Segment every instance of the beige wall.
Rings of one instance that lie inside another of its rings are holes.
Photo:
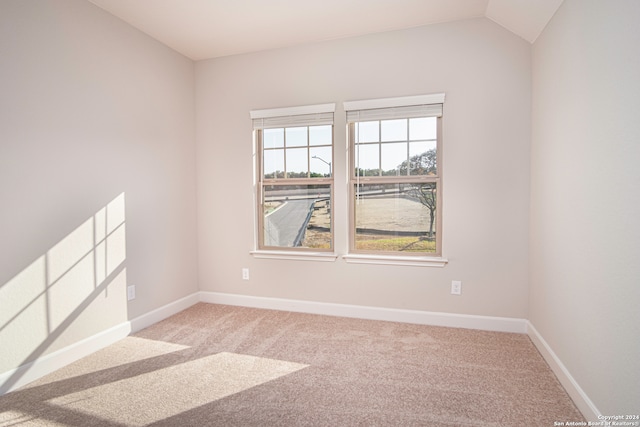
[[[520,318],[527,317],[529,172],[531,76],[530,45],[487,19],[471,20],[198,62],[196,68],[199,246],[199,281],[201,290],[229,293],[383,307]],[[348,264],[340,258],[334,263],[254,259],[249,253],[253,246],[252,144],[249,110],[337,102],[335,133],[335,226],[337,251],[344,255],[347,245],[347,207],[345,151],[345,121],[342,101],[434,93],[446,92],[444,111],[444,190],[443,251],[450,263],[443,268],[361,265]],[[463,281],[463,296],[450,295],[450,280]],[[250,281],[241,280],[241,268],[250,268]]]
[[[0,374],[197,291],[196,266],[195,156],[194,133],[194,63],[83,0],[2,0],[0,8]],[[137,286],[137,299],[127,304],[125,285]]]
[[[566,0],[533,48],[533,107],[530,294],[529,315],[531,321],[599,411],[605,415],[638,414],[640,398],[640,286],[640,191],[640,123],[638,119],[640,92],[640,57],[637,49],[640,44],[640,3],[636,1]]]

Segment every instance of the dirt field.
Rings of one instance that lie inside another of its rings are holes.
[[[393,229],[394,231],[411,232],[428,232],[428,225],[429,212],[427,208],[419,202],[403,198],[386,199],[384,198],[370,198],[361,200],[356,204],[357,218],[358,219],[356,227],[362,229],[373,229],[386,230]],[[426,218],[422,223],[416,223],[414,219],[417,218]]]
[[[379,198],[370,198],[361,201],[356,207],[359,220],[357,224],[357,229],[382,230],[391,230],[410,233],[428,233],[429,210],[419,202],[401,198],[392,200]],[[407,236],[400,238],[387,234],[371,233],[359,233],[356,237],[356,244],[359,249],[386,250],[394,251],[398,250],[435,252],[435,243],[420,236]],[[303,241],[303,246],[314,248],[330,248],[330,217],[326,202],[319,202],[316,206]],[[416,224],[415,217],[425,218],[422,224]]]
[[[330,220],[329,205],[328,201],[321,201],[315,203],[315,209],[310,220],[302,245],[305,247],[323,249],[330,248],[330,230],[331,224]]]

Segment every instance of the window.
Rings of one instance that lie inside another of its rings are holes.
[[[412,97],[350,102],[346,103],[350,159],[350,253],[413,256],[440,256],[442,240],[441,230],[442,204],[441,118],[444,94]]]
[[[251,111],[256,146],[257,194],[258,217],[257,222],[257,246],[259,250],[312,251],[333,251],[333,216],[332,212],[333,196],[333,120],[334,104]]]

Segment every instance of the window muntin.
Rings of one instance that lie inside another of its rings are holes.
[[[437,175],[437,132],[437,117],[424,117],[422,118],[384,120],[354,123],[355,174],[362,176],[431,175]],[[433,156],[425,156],[428,152],[433,152]],[[424,164],[427,160],[433,160],[431,164]]]
[[[263,129],[262,134],[262,142],[261,146],[262,160],[263,179],[282,179],[331,177],[332,173],[331,167],[332,161],[332,125],[327,125]]]
[[[270,250],[298,250],[331,251],[333,247],[333,219],[332,212],[333,184],[333,126],[329,124],[297,126],[259,129],[255,132],[258,150],[259,179],[258,222],[258,248]]]
[[[428,255],[441,256],[441,182],[440,137],[441,105],[437,109],[429,108],[422,116],[419,109],[413,109],[404,117],[391,109],[378,110],[371,114],[365,110],[360,121],[358,111],[348,111],[348,125],[351,159],[351,189],[350,214],[351,218],[350,251],[356,253],[411,255]]]

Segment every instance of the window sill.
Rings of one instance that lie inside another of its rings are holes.
[[[328,252],[310,252],[278,251],[253,250],[249,252],[254,258],[263,259],[272,259],[295,260],[311,261],[332,262],[336,260],[338,256],[337,254]]]
[[[443,268],[449,261],[445,258],[440,257],[418,256],[414,257],[387,255],[361,254],[348,254],[341,257],[349,263],[388,265],[415,266],[424,267],[436,267]]]

